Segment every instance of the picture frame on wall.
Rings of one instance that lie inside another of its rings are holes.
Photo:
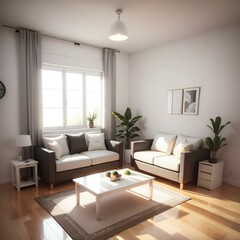
[[[183,89],[173,89],[168,91],[168,113],[171,114],[182,114],[182,109],[183,93]]]
[[[193,115],[197,115],[199,111],[199,103],[200,91],[200,87],[196,87],[194,88],[188,88],[184,89],[183,98],[183,114]]]

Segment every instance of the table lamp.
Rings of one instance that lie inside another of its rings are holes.
[[[25,154],[24,147],[28,147],[32,145],[31,143],[31,139],[30,135],[18,135],[16,138],[16,145],[17,147],[21,147],[22,149],[22,156],[21,154],[18,158],[21,162],[21,160],[25,160]]]

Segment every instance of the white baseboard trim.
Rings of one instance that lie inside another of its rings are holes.
[[[223,182],[226,183],[236,186],[240,187],[240,182],[237,181],[229,178],[225,178],[224,177]]]
[[[11,182],[11,178],[7,179],[0,179],[0,184],[12,183]]]

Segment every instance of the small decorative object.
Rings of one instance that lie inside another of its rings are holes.
[[[87,118],[88,123],[89,122],[88,126],[90,127],[88,128],[93,128],[94,126],[94,121],[97,117],[97,114],[96,113],[92,113],[91,115],[91,112]]]
[[[3,83],[0,81],[0,99],[3,98],[6,92],[6,89]]]
[[[108,172],[106,173],[106,177],[108,177],[110,181],[116,181],[120,180],[121,176],[121,174],[120,174],[116,171],[112,171],[114,172]]]
[[[135,138],[140,136],[136,133],[140,131],[139,127],[136,126],[137,121],[142,118],[142,116],[138,116],[132,117],[132,113],[130,108],[128,106],[127,108],[124,115],[120,115],[122,114],[116,112],[112,112],[112,113],[116,118],[120,120],[120,125],[117,126],[117,130],[119,128],[118,132],[116,136],[124,140],[125,144],[125,148],[128,149],[130,148],[130,141]]]
[[[130,170],[125,170],[124,173],[126,175],[130,175],[131,174]]]
[[[197,115],[198,113],[199,102],[200,88],[198,87],[194,88],[190,88],[184,89],[183,109],[183,114],[190,114]]]
[[[218,116],[214,121],[211,117],[210,119],[212,126],[207,125],[212,131],[214,134],[215,135],[211,138],[212,137],[208,137],[204,140],[211,151],[211,156],[209,160],[210,163],[216,163],[217,161],[216,155],[218,150],[224,146],[226,146],[227,145],[225,141],[226,141],[226,138],[221,137],[221,135],[220,134],[224,127],[231,123],[230,121],[222,125],[221,124],[222,119]]]

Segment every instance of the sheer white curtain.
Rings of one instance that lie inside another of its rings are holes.
[[[20,82],[19,86],[20,108],[20,134],[27,134],[31,135],[32,144],[33,146],[41,144],[42,134],[42,105],[41,76],[41,66],[42,62],[41,55],[41,35],[37,32],[24,29],[20,29]]]
[[[103,68],[104,72],[105,90],[105,118],[104,127],[105,137],[108,139],[115,139],[116,133],[116,122],[115,117],[111,114],[113,113],[111,112],[116,110],[116,51],[111,49],[103,49]]]

